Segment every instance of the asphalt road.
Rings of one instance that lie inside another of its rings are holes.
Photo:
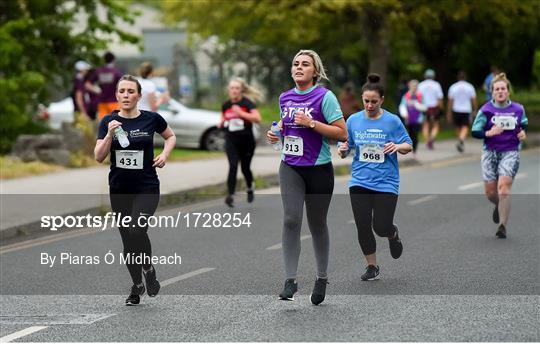
[[[331,235],[330,280],[326,302],[317,307],[308,302],[316,271],[306,220],[302,232],[302,251],[299,268],[299,293],[294,303],[276,300],[283,283],[283,264],[280,244],[282,213],[281,200],[275,189],[258,192],[253,205],[240,200],[233,210],[226,209],[220,200],[167,211],[158,215],[237,212],[250,215],[251,224],[236,228],[188,228],[183,216],[179,228],[153,229],[151,233],[154,254],[160,256],[182,256],[181,264],[155,265],[164,288],[156,298],[143,297],[141,305],[129,308],[122,305],[130,287],[129,275],[122,264],[105,264],[102,259],[110,250],[117,258],[122,246],[117,230],[62,232],[48,237],[3,248],[1,259],[1,300],[0,336],[3,340],[51,342],[106,341],[483,341],[539,341],[540,277],[540,191],[539,154],[537,150],[523,153],[519,175],[513,188],[512,211],[506,240],[495,239],[496,225],[491,222],[492,207],[483,195],[479,164],[476,160],[454,161],[404,169],[400,196],[395,221],[400,227],[405,252],[398,261],[389,256],[387,239],[378,238],[378,263],[381,268],[381,280],[364,283],[359,279],[365,265],[357,242],[347,190],[347,178],[338,178],[328,220]],[[43,252],[54,257],[66,252],[73,256],[98,256],[101,264],[59,264],[58,259],[52,267],[40,263]]]

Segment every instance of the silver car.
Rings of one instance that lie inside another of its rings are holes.
[[[225,134],[218,126],[220,122],[221,112],[215,111],[189,108],[174,99],[170,99],[167,103],[161,105],[158,112],[168,123],[177,137],[176,144],[177,147],[193,148],[198,148],[217,151],[224,150],[225,142]],[[47,121],[47,125],[53,129],[60,129],[63,122],[73,123],[74,119],[74,106],[71,98],[66,98],[61,101],[52,103],[48,107],[40,106],[40,112],[39,117]],[[253,125],[253,130],[255,139],[259,139],[259,125]],[[163,141],[160,135],[155,135],[155,142],[156,146],[161,146]]]

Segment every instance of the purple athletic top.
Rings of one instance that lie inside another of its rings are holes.
[[[417,92],[413,94],[409,92],[407,92],[405,96],[405,97],[407,101],[407,108],[408,116],[407,123],[410,124],[419,124],[423,121],[421,121],[422,117],[422,112],[416,109],[417,108],[413,105],[409,105],[409,101],[415,101],[422,102],[422,97],[421,93]]]
[[[90,79],[90,82],[95,83],[96,81],[101,89],[101,93],[99,96],[99,103],[116,102],[117,100],[115,94],[116,90],[116,86],[118,82],[122,75],[120,71],[113,65],[109,64],[98,68],[96,70]]]
[[[284,92],[280,97],[280,105],[282,120],[282,136],[294,136],[303,138],[303,155],[299,156],[284,154],[284,162],[293,166],[315,166],[320,155],[323,144],[323,136],[312,129],[299,125],[294,125],[294,116],[297,111],[302,111],[314,120],[328,124],[324,116],[322,109],[322,102],[328,90],[320,86],[318,86],[308,93],[300,94],[294,89]]]
[[[518,150],[519,145],[520,143],[517,135],[521,130],[521,124],[524,113],[524,109],[521,104],[514,102],[503,108],[495,107],[492,102],[487,102],[482,106],[480,110],[485,116],[487,121],[484,128],[486,132],[491,129],[494,124],[491,119],[496,116],[510,116],[515,118],[516,122],[514,130],[504,130],[501,134],[491,137],[486,137],[484,141],[486,149],[502,152],[507,151]]]

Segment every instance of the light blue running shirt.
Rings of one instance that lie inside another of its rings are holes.
[[[399,170],[397,156],[397,152],[384,155],[384,161],[374,162],[377,149],[382,151],[382,147],[385,143],[392,142],[397,144],[406,143],[413,144],[399,117],[383,109],[383,115],[377,119],[369,119],[364,111],[359,112],[350,116],[347,121],[348,138],[349,149],[355,148],[355,153],[352,165],[352,174],[348,187],[357,186],[380,192],[399,193]],[[361,156],[361,152],[365,154],[362,160],[372,160],[370,161],[360,161]],[[369,145],[379,148],[368,150]]]

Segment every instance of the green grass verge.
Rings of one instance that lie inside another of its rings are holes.
[[[518,89],[512,91],[511,99],[516,101],[524,105],[527,114],[530,120],[531,129],[540,131],[540,90],[530,89]],[[270,126],[272,121],[277,121],[280,119],[279,112],[279,105],[277,101],[273,101],[266,103],[257,105],[262,117],[262,126]],[[390,111],[395,111],[395,106],[392,97],[385,100],[385,108]],[[480,88],[476,90],[479,103],[481,106],[485,100],[485,92]],[[209,109],[216,110],[221,108],[221,103],[217,104],[204,104],[203,107]]]
[[[518,90],[511,94],[511,99],[515,100],[523,105],[527,116],[529,121],[529,131],[533,131],[537,132],[540,131],[540,90]]]
[[[528,116],[533,116],[540,117],[540,90],[519,90],[512,94],[511,93],[511,98],[517,102],[521,103],[524,107]]]
[[[43,174],[64,170],[66,168],[62,167],[62,166],[35,161],[36,162],[24,162],[18,159],[7,156],[0,156],[0,179],[10,179]]]
[[[280,119],[280,111],[279,106],[277,102],[274,103],[264,104],[259,105],[258,108],[261,114],[262,120],[262,122],[269,125],[274,121],[279,121]]]

